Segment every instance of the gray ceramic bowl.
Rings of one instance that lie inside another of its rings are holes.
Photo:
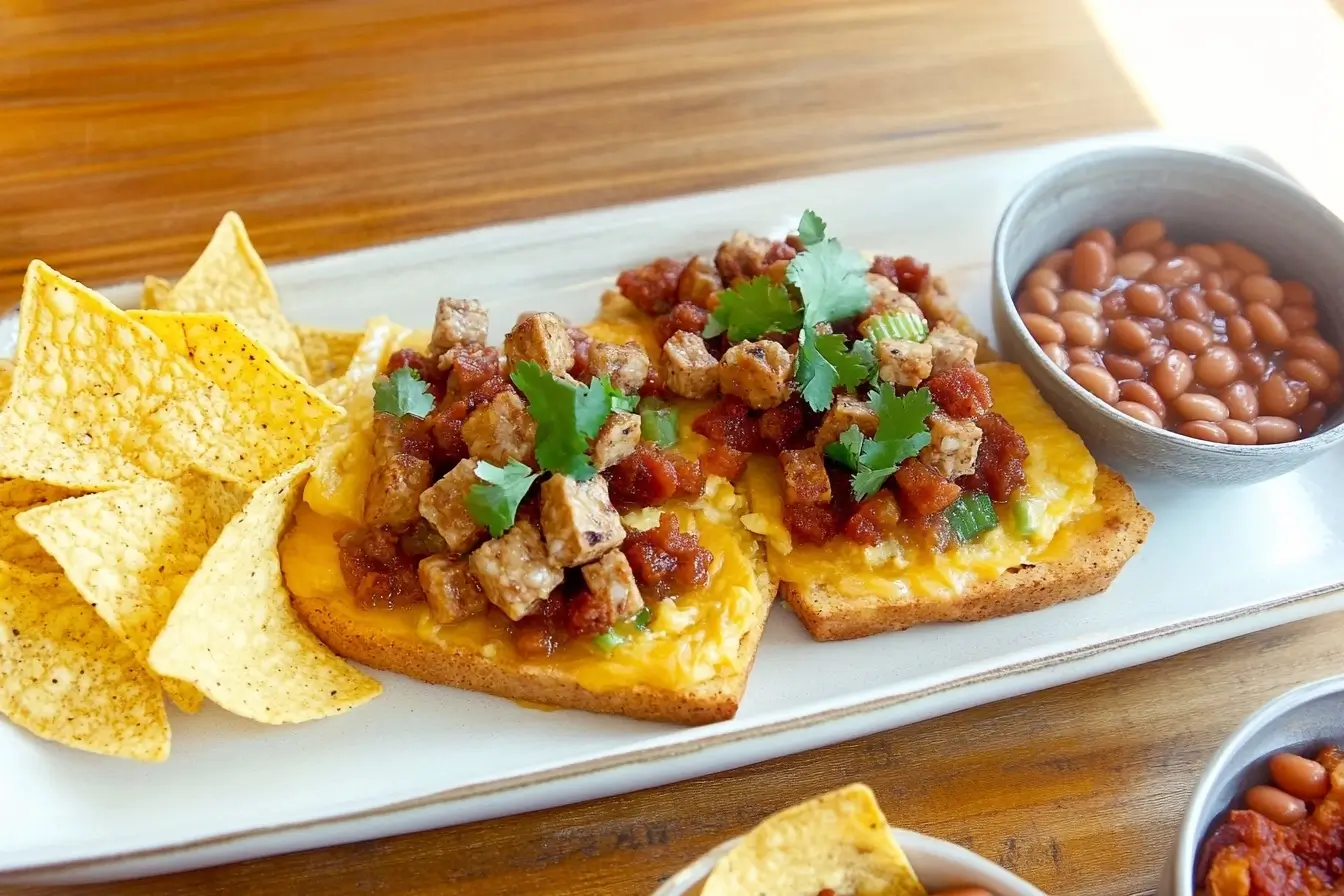
[[[1194,871],[1204,839],[1252,785],[1268,783],[1267,760],[1272,754],[1287,751],[1307,756],[1324,747],[1344,743],[1344,675],[1307,684],[1278,697],[1251,715],[1224,744],[1206,767],[1192,795],[1178,835],[1178,839],[1159,890],[1159,896],[1192,896],[1195,892]]]
[[[1028,333],[1012,303],[1017,284],[1039,260],[1095,226],[1115,230],[1148,215],[1163,218],[1177,243],[1234,240],[1265,256],[1277,278],[1303,280],[1316,290],[1321,333],[1338,347],[1344,327],[1344,224],[1291,181],[1252,163],[1191,151],[1152,147],[1122,147],[1081,155],[1051,168],[1034,178],[1013,200],[1001,220],[994,246],[993,305],[996,334],[1007,358],[1022,365],[1047,400],[1101,460],[1127,474],[1149,479],[1218,485],[1257,482],[1286,472],[1344,440],[1338,408],[1312,437],[1281,445],[1239,446],[1205,442],[1140,423],[1086,392],[1048,359]]]

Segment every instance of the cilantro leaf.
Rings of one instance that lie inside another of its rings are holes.
[[[865,438],[862,432],[857,425],[851,425],[848,429],[841,433],[838,440],[827,444],[824,449],[825,456],[856,472],[859,468],[859,458]]]
[[[434,409],[435,400],[426,383],[420,379],[417,371],[408,367],[402,367],[392,372],[390,376],[382,378],[374,383],[374,410],[399,417],[410,416],[422,419]]]
[[[858,364],[862,365],[865,371],[861,381],[869,382],[876,386],[879,382],[878,373],[879,367],[873,345],[868,339],[860,338],[855,341],[850,349],[850,354]]]
[[[844,249],[837,240],[832,238],[810,246],[791,261],[787,270],[787,278],[799,291],[802,297],[804,325],[809,326],[855,316],[870,305],[871,299],[865,275],[869,266],[859,254]]]
[[[873,439],[865,439],[859,452],[859,463],[851,484],[856,497],[861,501],[874,494],[903,461],[918,454],[931,441],[926,419],[936,408],[927,387],[897,397],[890,383],[882,382],[878,390],[870,399],[870,405],[878,416],[878,427]]]
[[[491,537],[498,538],[514,524],[518,507],[539,475],[516,459],[511,459],[507,466],[501,468],[484,461],[477,461],[474,475],[485,483],[472,485],[464,500],[468,512],[475,521],[489,530]]]
[[[809,209],[804,211],[797,230],[800,239],[806,247],[810,247],[824,240],[826,224],[816,213]]]
[[[874,470],[862,465],[852,478],[851,486],[856,500],[863,501],[875,494],[886,480],[890,476],[896,471],[897,466],[883,467]]]
[[[796,373],[796,378],[804,399],[813,410],[824,411],[831,406],[834,390],[838,385],[852,390],[871,376],[871,367],[860,354],[856,355],[846,349],[846,341],[843,334],[835,333],[820,335],[805,326],[800,332],[800,345]]]
[[[611,384],[608,377],[602,376],[587,384],[558,378],[534,362],[525,361],[517,364],[510,378],[528,399],[528,411],[537,424],[536,457],[541,469],[570,476],[580,481],[590,479],[596,472],[588,457],[589,444],[613,410],[632,410],[639,398],[626,395]]]
[[[750,281],[718,293],[719,304],[712,313],[702,334],[706,339],[726,332],[731,342],[755,339],[768,332],[790,333],[802,326],[802,316],[795,307],[787,289],[764,276],[759,276]]]

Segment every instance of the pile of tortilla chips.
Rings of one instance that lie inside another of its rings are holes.
[[[206,698],[235,714],[274,724],[320,718],[344,711],[377,695],[381,686],[331,653],[297,620],[282,581],[277,546],[325,440],[343,428],[344,372],[361,347],[363,334],[296,327],[283,316],[274,287],[237,214],[225,216],[202,256],[175,286],[153,277],[145,280],[145,310],[124,312],[93,291],[34,260],[25,277],[16,357],[0,363],[0,713],[38,736],[88,751],[147,760],[166,759],[170,738],[164,695],[183,711],[195,712]]]

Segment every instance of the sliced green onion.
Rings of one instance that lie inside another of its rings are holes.
[[[613,628],[609,628],[606,632],[601,633],[593,638],[593,644],[600,652],[606,656],[610,656],[616,647],[627,640],[622,636]]]
[[[644,440],[652,442],[661,448],[669,448],[677,443],[679,436],[679,419],[677,410],[660,401],[646,399],[641,402],[639,411],[642,425],[641,435]]]
[[[1017,533],[1022,536],[1030,536],[1035,535],[1039,527],[1039,507],[1036,501],[1023,498],[1016,498],[1011,503],[1014,522]]]
[[[647,630],[651,619],[651,611],[649,607],[645,606],[633,617],[632,624],[637,628],[641,630]]]
[[[958,540],[965,543],[998,526],[998,518],[990,498],[984,493],[962,494],[945,512],[947,520]]]
[[[861,328],[866,338],[876,345],[887,339],[894,339],[921,342],[928,336],[928,324],[922,316],[913,312],[887,312],[866,319]]]

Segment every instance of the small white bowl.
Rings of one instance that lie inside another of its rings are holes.
[[[999,896],[1046,896],[1042,891],[990,861],[955,844],[892,826],[892,835],[905,853],[924,886],[932,891],[957,887],[980,886]],[[741,838],[735,838],[716,847],[668,879],[652,896],[693,896],[714,866]]]

